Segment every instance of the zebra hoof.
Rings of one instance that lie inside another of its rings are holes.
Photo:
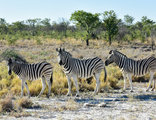
[[[146,89],[146,92],[150,91],[148,90],[150,89]]]
[[[72,95],[68,94],[66,96],[68,97]]]
[[[67,93],[66,95],[67,97],[71,96],[71,93]]]
[[[125,90],[121,90],[120,93],[125,93],[127,91]]]
[[[151,91],[154,91],[155,88],[152,88]]]
[[[94,91],[93,95],[92,93],[93,96],[98,95],[98,92]]]
[[[126,89],[123,89],[122,92],[126,92]]]
[[[38,95],[37,98],[40,98],[40,95]]]
[[[131,90],[130,90],[131,93],[135,91]]]
[[[49,95],[45,96],[48,98],[49,98]]]
[[[75,97],[80,97],[79,93],[78,95],[77,93]]]

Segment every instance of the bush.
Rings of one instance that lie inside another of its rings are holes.
[[[17,61],[24,63],[29,63],[16,51],[11,49],[7,49],[4,51],[3,52],[1,55],[1,57],[5,60],[9,60],[7,59],[11,58]]]
[[[14,106],[12,100],[12,98],[11,97],[7,97],[5,98],[0,101],[0,112],[9,112],[14,111]]]
[[[18,39],[16,36],[12,36],[8,35],[7,34],[6,39],[8,43],[8,45],[15,45],[15,44]]]
[[[17,101],[17,102],[19,106],[19,107],[26,108],[32,108],[33,102],[27,98],[22,98],[18,100]]]

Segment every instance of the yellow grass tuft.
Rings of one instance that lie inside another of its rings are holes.
[[[22,98],[17,100],[16,103],[17,103],[19,107],[26,108],[32,108],[33,102],[29,99],[24,97]]]
[[[70,111],[74,111],[79,109],[80,108],[79,104],[74,101],[75,100],[70,99],[66,102],[65,103],[64,105],[60,104],[58,104],[54,107],[52,107],[52,110],[55,111],[59,111],[60,112],[69,110]]]
[[[0,104],[0,112],[9,112],[14,111],[14,106],[12,100],[12,98],[11,97],[7,97],[3,99],[1,99]]]

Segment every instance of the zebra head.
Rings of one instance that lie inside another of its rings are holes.
[[[7,64],[8,68],[8,74],[11,75],[12,73],[13,66],[13,62],[11,58],[10,57]]]
[[[114,52],[116,51],[112,50],[109,52],[109,55],[105,62],[106,67],[107,66],[112,63],[115,62],[115,53]]]
[[[69,52],[65,51],[64,47],[63,49],[59,48],[60,49],[56,48],[58,59],[58,63],[61,65],[65,65],[67,62],[68,58],[72,57],[72,56]]]

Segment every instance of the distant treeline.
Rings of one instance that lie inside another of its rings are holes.
[[[109,42],[110,46],[114,40],[120,43],[124,41],[131,42],[135,40],[140,40],[141,42],[145,42],[149,38],[151,39],[151,43],[154,44],[154,39],[156,35],[156,22],[150,19],[145,16],[143,16],[141,20],[135,23],[134,22],[134,17],[127,15],[125,15],[123,20],[117,17],[116,13],[113,10],[109,11],[105,11],[102,13],[98,13],[92,14],[94,13],[87,12],[80,10],[73,12],[72,14],[69,21],[64,19],[60,20],[60,22],[51,22],[51,19],[47,18],[43,19],[38,18],[25,20],[26,21],[20,21],[14,22],[10,24],[3,18],[0,18],[0,40],[5,40],[10,44],[15,44],[17,40],[26,39],[36,39],[40,37],[59,39],[68,38],[81,39],[86,41],[86,45],[89,45],[89,40],[92,39],[102,39]]]

